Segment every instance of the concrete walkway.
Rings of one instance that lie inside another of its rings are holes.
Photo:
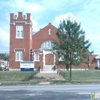
[[[50,73],[43,72],[45,73],[41,72],[43,73],[39,73],[34,76],[33,79],[36,80],[43,82],[47,82],[47,83],[51,81],[59,81],[57,80],[64,81],[65,80],[62,76],[57,73],[54,73],[50,72],[52,73],[48,72]]]

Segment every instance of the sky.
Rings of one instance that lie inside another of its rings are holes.
[[[18,12],[22,12],[24,13],[22,14],[31,13],[33,20],[33,31],[37,31],[41,28],[45,27],[48,23],[51,23],[58,28],[59,24],[63,19],[67,19],[69,17],[76,20],[79,23],[81,23],[81,27],[85,32],[86,40],[88,40],[91,42],[91,46],[89,49],[90,51],[94,51],[94,54],[100,54],[100,0],[0,0],[0,53],[8,53],[9,55],[9,51],[10,33],[10,13],[14,13],[16,16]]]

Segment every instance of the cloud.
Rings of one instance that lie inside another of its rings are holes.
[[[39,5],[35,3],[24,1],[26,0],[15,0],[15,3],[18,10],[22,9],[24,11],[34,13],[32,12],[37,12],[42,10],[42,6]]]
[[[81,10],[82,11],[75,14],[75,15],[78,20],[78,22],[81,22],[81,26],[83,29],[84,30],[85,30],[86,35],[86,39],[88,39],[91,43],[92,44],[90,48],[92,49],[90,50],[94,50],[94,53],[96,53],[100,54],[100,49],[98,48],[100,45],[100,25],[99,21],[100,23],[100,17],[99,19],[100,14],[99,11],[100,13],[100,6],[99,5],[100,1],[98,0],[92,0],[87,3],[89,4],[85,4]]]
[[[9,33],[8,33],[3,29],[0,28],[0,37],[2,37],[0,40],[3,41],[5,41],[9,39]]]
[[[98,53],[99,55],[100,51],[99,52],[100,49],[97,47],[100,47],[100,41],[99,43],[100,39],[100,22],[99,24],[100,20],[99,18],[97,21],[92,19],[95,17],[90,17],[90,15],[86,13],[87,14],[85,14],[81,12],[80,15],[80,16],[76,14],[74,14],[70,12],[71,13],[63,14],[62,14],[58,16],[56,16],[54,22],[53,20],[54,25],[56,25],[60,23],[60,21],[64,20],[62,19],[66,20],[66,18],[69,18],[69,15],[71,19],[75,19],[79,24],[81,21],[81,30],[82,28],[85,32],[86,40],[90,40],[88,41],[91,42],[92,46],[91,44],[90,50],[92,51],[93,49],[94,53]],[[92,14],[91,16],[93,16]]]
[[[54,20],[52,22],[58,29],[60,22],[64,21],[62,20],[67,20],[68,19],[72,21],[77,21],[78,22],[77,18],[73,13],[70,12],[56,16]]]
[[[67,0],[0,0],[0,20],[0,36],[1,34],[0,43],[0,50],[4,50],[3,48],[7,48],[5,50],[9,50],[9,27],[10,29],[9,22],[10,17],[9,14],[12,13],[17,14],[18,11],[22,11],[24,13],[22,14],[30,13],[32,13],[31,14],[33,18],[33,31],[36,31],[40,29],[38,28],[42,28],[50,22],[52,22],[57,28],[61,20],[68,18],[70,15],[72,19],[74,19],[78,20],[76,21],[81,23],[81,27],[86,33],[86,39],[90,39],[88,40],[92,43],[91,48],[96,48],[100,46],[99,44],[100,44],[99,40],[100,36],[100,17],[99,19],[100,13],[100,8],[99,3],[100,5],[100,0],[85,0],[87,1],[81,0],[71,0],[73,1]],[[97,49],[93,49],[96,51],[94,52],[99,52],[100,55],[100,48],[99,51]]]
[[[85,3],[89,3],[86,1],[85,2],[82,0],[71,0],[73,1],[67,0],[47,0],[49,1],[45,0],[41,0],[40,3],[43,7],[44,9],[49,11],[52,10],[57,12],[61,12],[66,11],[64,12],[69,12],[73,10],[78,10],[76,9],[80,10],[80,6],[82,9],[82,7]]]
[[[100,46],[96,47],[100,49]]]
[[[33,28],[33,32],[34,30],[36,32],[38,29],[38,24],[36,20],[32,19]]]
[[[54,0],[47,0],[49,1],[45,0],[41,0],[41,4],[42,4],[45,10],[53,10],[60,11],[64,8],[61,8],[69,2],[69,0],[56,0],[58,1]]]
[[[28,12],[34,13],[32,12],[37,13],[42,10],[42,6],[38,4],[34,3],[36,2],[31,3],[33,2],[29,2],[24,0],[10,0],[8,1],[0,1],[1,5],[0,9],[8,8],[4,10],[7,10],[5,11],[11,12],[15,12],[22,11],[26,13],[26,12],[30,13]]]
[[[76,20],[78,19],[71,13],[66,13],[68,14],[63,14],[55,17],[55,22],[57,23],[61,23],[59,22],[67,19],[70,19],[71,21]]]
[[[5,53],[3,52],[7,52],[8,54],[9,50],[10,49],[6,49],[9,48],[9,33],[6,32],[5,29],[1,29],[0,27],[0,38],[1,36],[0,41],[0,52]]]
[[[9,38],[10,34],[10,24],[9,26],[10,18],[10,13],[18,14],[17,13],[19,12],[17,11],[22,11],[23,13],[24,14],[29,13],[33,14],[32,13],[35,15],[38,15],[39,12],[42,12],[42,6],[38,4],[34,3],[36,2],[31,3],[33,2],[29,2],[24,0],[16,0],[12,1],[14,0],[4,1],[5,0],[1,1],[0,2],[1,6],[0,7],[1,12],[0,13],[1,17],[0,15],[0,52],[9,53],[9,46],[10,36]],[[34,18],[33,21],[33,31],[37,31],[38,29],[38,24],[36,20]]]

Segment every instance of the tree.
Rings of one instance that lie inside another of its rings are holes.
[[[0,61],[1,59],[9,61],[9,55],[5,53],[0,53]]]
[[[85,32],[81,29],[81,25],[79,24],[75,21],[71,22],[73,21],[67,20],[63,20],[60,24],[56,34],[58,38],[59,41],[57,42],[53,42],[53,50],[57,52],[56,53],[61,60],[56,63],[64,65],[66,66],[66,69],[69,69],[70,66],[70,81],[71,79],[71,67],[72,65],[77,66],[81,65],[83,63],[87,63],[87,60],[86,60],[91,52],[88,51],[89,48],[91,44],[88,39],[87,41],[85,38]]]

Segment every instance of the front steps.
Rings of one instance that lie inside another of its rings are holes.
[[[54,66],[49,65],[51,66],[49,66],[48,64],[47,66],[43,66],[43,71],[53,71]]]
[[[56,69],[55,71],[51,70],[53,71],[40,71],[40,73],[57,73]]]

